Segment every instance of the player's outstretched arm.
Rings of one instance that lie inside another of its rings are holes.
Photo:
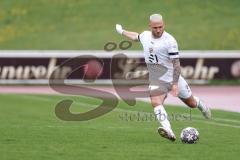
[[[124,30],[120,24],[116,24],[116,31],[120,34],[124,36],[133,41],[139,41],[138,38],[139,33],[130,31]]]

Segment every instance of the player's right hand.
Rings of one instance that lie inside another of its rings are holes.
[[[116,24],[116,31],[120,34],[122,34],[124,30],[123,31],[122,25],[118,24]]]

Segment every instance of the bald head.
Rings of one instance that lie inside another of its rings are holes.
[[[162,22],[163,20],[162,15],[158,14],[152,14],[149,19],[151,23],[152,22],[156,22],[154,23],[158,22]]]
[[[163,20],[162,15],[158,14],[152,14],[149,19],[150,20],[149,25],[150,28],[152,32],[153,37],[155,38],[159,38],[161,37],[163,32],[164,32],[164,24]]]

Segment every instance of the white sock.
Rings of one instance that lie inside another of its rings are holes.
[[[171,129],[171,125],[168,119],[167,114],[165,108],[161,105],[158,106],[154,108],[154,112],[156,116],[156,117],[162,126],[163,127],[169,129]]]
[[[201,111],[205,110],[206,107],[205,107],[203,103],[201,103],[199,98],[195,96],[194,97],[195,101],[196,99],[197,104],[197,108]]]
[[[195,99],[197,103],[196,107],[200,108],[199,107],[199,105],[200,101],[198,97],[194,96],[194,100]]]

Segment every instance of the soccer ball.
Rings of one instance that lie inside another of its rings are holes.
[[[188,128],[184,128],[181,133],[180,138],[181,136],[181,140],[183,143],[194,144],[192,143],[197,143],[197,142],[199,139],[199,132],[197,131],[198,130],[192,127],[186,127]]]

